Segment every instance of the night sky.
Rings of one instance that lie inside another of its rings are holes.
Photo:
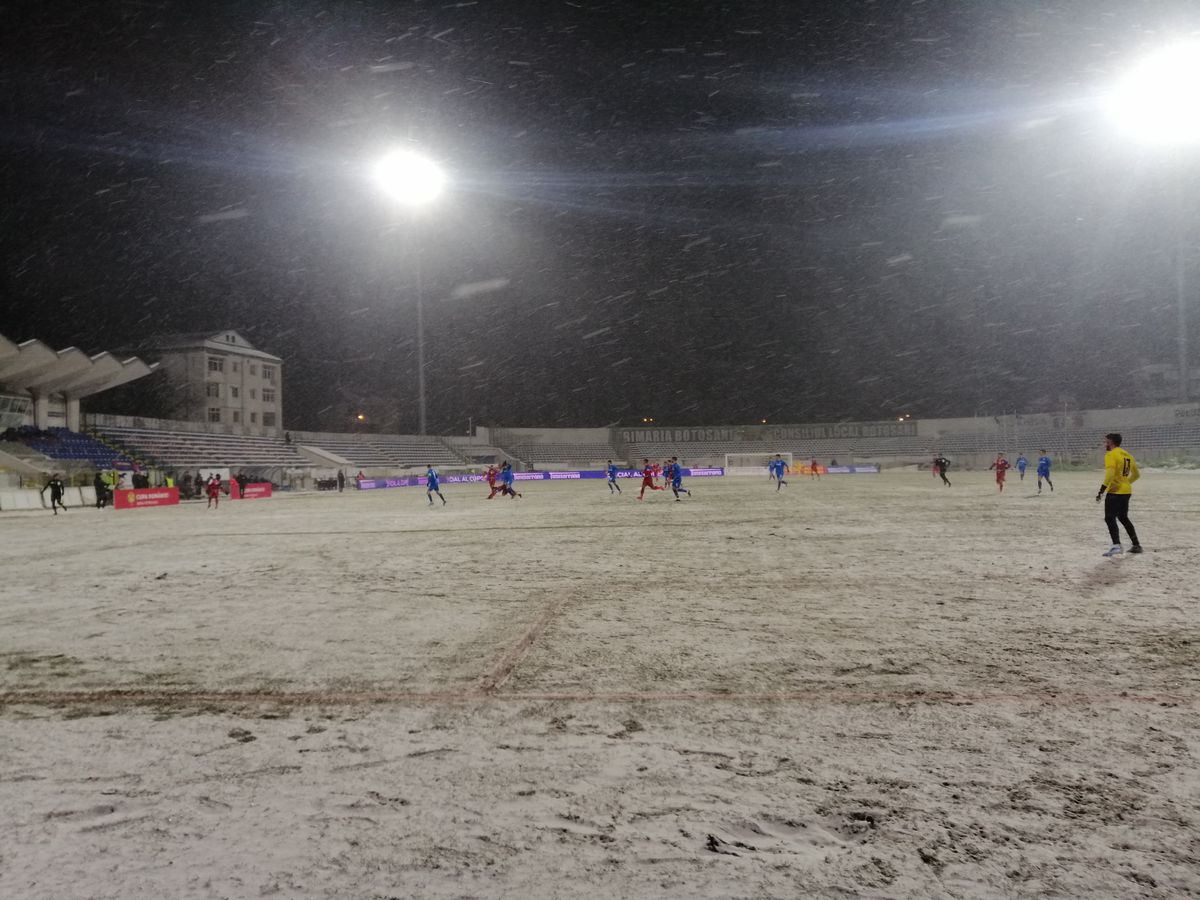
[[[0,334],[96,351],[134,345],[152,333],[234,328],[284,360],[286,425],[344,431],[357,411],[384,430],[415,431],[415,297],[418,263],[427,316],[430,431],[465,431],[467,420],[504,425],[709,424],[937,416],[1127,403],[1126,374],[1141,364],[1175,361],[1175,250],[1180,234],[1195,248],[1200,164],[1141,151],[1116,135],[1094,99],[1136,55],[1200,26],[1195,2],[842,2],[677,0],[536,2],[58,2],[3,4],[0,44]],[[371,160],[398,144],[421,150],[448,168],[454,186],[435,206],[412,217],[380,197],[365,173]]]

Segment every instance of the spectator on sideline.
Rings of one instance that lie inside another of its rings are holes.
[[[96,497],[96,509],[102,509],[106,507],[108,498],[107,487],[101,472],[97,471],[94,476],[93,481],[93,485]]]
[[[344,491],[345,482],[345,478],[344,471],[339,469],[337,473],[337,489],[339,493]]]

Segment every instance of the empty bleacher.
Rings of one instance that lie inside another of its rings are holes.
[[[102,426],[96,431],[105,439],[126,448],[132,453],[163,467],[219,466],[224,467],[277,467],[294,468],[311,466],[310,462],[301,456],[295,447],[279,438],[108,426]]]
[[[124,453],[89,435],[75,432],[63,427],[52,427],[43,431],[30,426],[22,426],[5,432],[5,438],[26,447],[35,452],[58,462],[101,469],[128,468],[132,465],[131,459]]]
[[[511,447],[512,454],[525,462],[533,464],[566,464],[601,461],[619,458],[619,454],[611,444],[600,442],[582,442],[580,443],[536,443],[515,445]]]
[[[340,434],[295,432],[292,436],[293,442],[335,455],[350,462],[354,467],[363,469],[396,468],[417,468],[429,465],[440,466],[460,466],[464,464],[463,457],[448,446],[444,439],[435,436],[368,434]]]

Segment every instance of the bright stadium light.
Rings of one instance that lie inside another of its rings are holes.
[[[446,173],[437,163],[419,154],[406,149],[396,149],[379,159],[372,168],[372,179],[381,192],[397,203],[413,211],[429,205],[441,195],[447,183]],[[427,434],[427,409],[425,364],[424,314],[420,267],[421,252],[419,248],[413,250],[413,265],[416,275],[418,407],[419,434]]]
[[[432,160],[411,151],[400,149],[388,153],[375,164],[372,171],[373,180],[382,192],[397,202],[409,207],[419,207],[427,205],[437,199],[444,190],[447,179],[445,172]]]
[[[1133,139],[1144,144],[1169,147],[1200,143],[1200,40],[1188,39],[1165,47],[1151,54],[1128,70],[1104,99],[1105,108],[1120,130]]]

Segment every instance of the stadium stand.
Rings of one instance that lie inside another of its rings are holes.
[[[545,443],[512,445],[511,450],[513,456],[530,464],[565,464],[600,461],[621,458],[618,452],[610,443],[587,442],[589,443]]]
[[[446,466],[463,465],[463,459],[445,444],[441,437],[406,435],[375,435],[375,444],[397,462],[395,464],[402,466],[424,466],[429,464]]]
[[[100,469],[131,468],[132,462],[129,456],[89,435],[71,431],[63,427],[52,427],[42,430],[32,426],[21,426],[4,432],[4,439],[20,444],[45,457],[68,465],[87,466]]]
[[[452,450],[463,458],[466,463],[474,465],[498,463],[504,460],[520,460],[519,456],[511,450],[496,444],[484,444],[476,443],[476,439],[462,436],[450,436],[442,439]]]
[[[290,435],[294,443],[334,454],[358,468],[416,468],[428,465],[443,466],[464,466],[464,458],[449,446],[443,438],[431,436],[371,434],[295,432]]]
[[[100,436],[147,460],[164,467],[221,466],[282,467],[293,468],[308,467],[312,464],[300,455],[295,447],[280,438],[195,432],[178,432],[127,427],[104,426],[96,429]]]

